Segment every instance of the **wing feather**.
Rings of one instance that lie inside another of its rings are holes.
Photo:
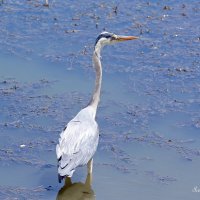
[[[96,150],[98,143],[99,135],[98,126],[96,122],[93,118],[92,115],[89,110],[85,109],[82,109],[77,115],[77,116],[68,123],[66,129],[61,132],[59,140],[59,144],[57,144],[56,149],[57,156],[58,162],[58,173],[62,176],[72,176],[74,169],[78,166],[85,165],[93,156]]]

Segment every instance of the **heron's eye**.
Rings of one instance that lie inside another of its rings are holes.
[[[111,37],[111,41],[114,40],[118,39],[117,38],[117,36],[113,34]]]

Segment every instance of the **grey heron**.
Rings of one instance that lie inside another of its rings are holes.
[[[137,39],[139,37],[131,36],[122,36],[116,35],[112,33],[106,32],[102,32],[97,38],[95,44],[93,55],[93,63],[96,73],[95,88],[91,99],[88,105],[84,108],[69,122],[60,135],[59,142],[56,147],[56,151],[58,163],[58,175],[59,183],[65,177],[72,177],[75,170],[78,166],[82,166],[87,164],[88,174],[92,174],[93,160],[93,156],[96,151],[98,145],[99,135],[98,125],[95,119],[96,115],[97,108],[100,100],[100,95],[102,79],[102,69],[100,57],[101,49],[106,45],[113,44],[118,42]]]

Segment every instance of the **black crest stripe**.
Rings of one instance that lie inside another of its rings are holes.
[[[110,38],[111,36],[111,34],[107,33],[102,33],[104,34],[100,34],[97,38],[95,44],[96,45],[98,41],[102,38]]]

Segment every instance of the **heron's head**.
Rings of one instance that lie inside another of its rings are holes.
[[[125,36],[117,35],[113,33],[106,32],[102,32],[97,38],[96,40],[95,47],[100,47],[100,48],[106,45],[113,44],[124,41],[138,39],[138,37],[132,36]]]

